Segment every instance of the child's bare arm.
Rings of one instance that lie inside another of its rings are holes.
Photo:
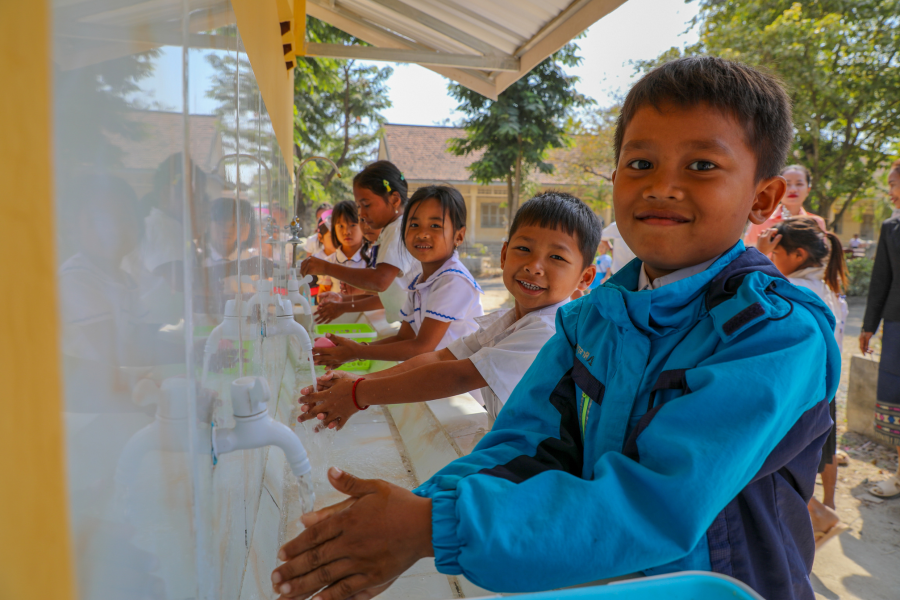
[[[360,406],[409,403],[433,400],[463,393],[484,387],[488,384],[481,374],[469,359],[434,362],[400,373],[369,379],[356,383],[356,401]],[[358,411],[352,399],[354,380],[349,378],[336,381],[326,390],[304,396],[301,400],[303,413],[298,420],[302,422],[317,417],[326,427],[339,429]]]
[[[383,360],[408,360],[416,356],[433,351],[440,342],[451,323],[425,318],[417,335],[412,335],[412,329],[408,323],[403,323],[398,339],[389,341],[391,337],[366,346],[361,346],[357,351],[356,357],[360,359]]]

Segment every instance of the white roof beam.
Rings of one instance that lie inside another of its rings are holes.
[[[492,56],[464,55],[429,51],[388,48],[380,48],[372,46],[325,44],[308,42],[306,50],[307,55],[333,58],[396,62],[401,63],[417,63],[423,65],[446,66],[462,68],[517,72],[519,68],[519,60],[511,57],[506,58]]]
[[[370,0],[374,3],[382,6],[402,15],[413,19],[431,29],[485,55],[492,55],[503,54],[498,49],[468,33],[457,28],[427,13],[398,0]]]
[[[432,50],[428,47],[383,29],[340,7],[328,5],[324,0],[310,0],[307,4],[307,14],[332,25],[368,43],[381,47],[408,49]],[[446,67],[431,66],[427,68],[463,85],[489,98],[496,99],[497,95],[494,81],[485,74],[476,70],[461,69]]]
[[[522,72],[526,73],[563,46],[591,25],[623,4],[627,0],[577,0],[544,27],[514,54],[520,58]],[[518,74],[498,73],[496,93],[500,93],[522,76]]]
[[[144,47],[157,47],[165,45],[181,46],[186,44],[191,48],[233,50],[237,48],[237,38],[228,36],[218,35],[189,34],[186,40],[180,32],[159,27],[140,29],[74,23],[62,28],[58,28],[56,34],[60,37],[85,40],[124,43],[129,43]]]

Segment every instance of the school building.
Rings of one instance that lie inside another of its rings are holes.
[[[450,184],[457,188],[465,199],[468,215],[467,242],[484,245],[491,254],[498,256],[508,228],[507,215],[507,183],[499,180],[485,186],[474,181],[467,167],[482,156],[482,152],[473,153],[467,156],[456,156],[447,149],[450,139],[465,137],[465,130],[457,127],[386,124],[383,129],[378,151],[378,160],[389,160],[399,167],[408,182],[410,195],[420,187],[432,184]],[[552,174],[534,173],[527,178],[536,184],[541,191],[555,189],[578,195],[573,185],[562,178],[558,169]],[[612,209],[608,208],[599,213],[606,225],[612,221]],[[550,151],[548,161],[554,163],[554,152]],[[523,196],[520,203],[528,199]]]

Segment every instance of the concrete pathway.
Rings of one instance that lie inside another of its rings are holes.
[[[860,435],[846,432],[846,420],[845,413],[850,357],[859,353],[858,339],[864,308],[864,298],[850,298],[850,313],[845,331],[842,379],[837,398],[839,447],[848,452],[851,463],[846,467],[840,467],[836,496],[836,506],[842,520],[850,526],[849,530],[823,548],[816,557],[812,579],[817,598],[832,600],[897,600],[900,596],[900,499],[882,500],[867,493],[870,484],[881,480],[897,469],[897,456],[895,451],[870,442]],[[821,486],[817,485],[817,497],[821,498]]]

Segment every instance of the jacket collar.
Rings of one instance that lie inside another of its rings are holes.
[[[730,264],[745,252],[744,244],[739,241],[703,271],[654,290],[636,291],[642,263],[639,259],[632,260],[606,283],[593,291],[588,298],[602,316],[622,326],[637,328],[652,338],[661,336],[693,325],[698,319],[702,311],[706,310],[704,303],[696,301],[706,293],[714,279]]]

